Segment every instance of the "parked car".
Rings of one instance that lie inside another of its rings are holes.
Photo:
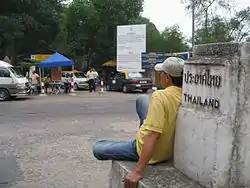
[[[137,72],[120,71],[116,73],[115,74],[115,75],[108,79],[106,83],[106,89],[109,91],[113,90],[120,91],[121,91],[125,93],[132,91],[138,90],[142,90],[142,92],[146,93],[148,90],[152,88],[152,80],[153,79],[144,77],[141,73]]]
[[[62,74],[61,78],[63,82],[66,78],[67,80],[67,74],[73,74],[74,82],[74,88],[75,90],[82,89],[88,89],[89,86],[88,83],[86,76],[83,72],[75,70],[73,71],[63,71]]]

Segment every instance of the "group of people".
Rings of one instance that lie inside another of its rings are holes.
[[[31,84],[34,91],[33,92],[37,94],[41,93],[41,91],[40,76],[34,71],[33,70],[31,77]],[[63,85],[64,93],[70,93],[71,89],[71,80],[73,76],[72,74],[67,74],[66,78],[67,79],[63,80]],[[51,77],[49,74],[48,76],[44,78],[44,86],[45,94],[48,94],[48,88],[51,88],[53,93],[54,87],[55,86],[51,85]]]
[[[161,84],[167,89],[155,91],[150,99],[148,95],[139,96],[136,101],[136,108],[140,121],[139,130],[133,140],[124,142],[122,141],[118,142],[105,140],[97,141],[93,146],[93,155],[99,160],[120,160],[137,161],[137,164],[134,170],[125,176],[123,180],[124,184],[124,188],[136,188],[142,177],[143,171],[148,164],[155,164],[167,161],[172,160],[173,156],[174,135],[175,131],[177,113],[182,100],[182,90],[183,74],[184,60],[177,57],[169,57],[162,64],[158,64],[155,66],[155,70],[161,73]]]
[[[93,68],[90,68],[86,75],[86,77],[88,81],[89,87],[89,92],[96,91],[96,86],[98,85],[99,81],[99,75],[97,71]],[[41,92],[40,81],[40,76],[34,71],[33,70],[31,77],[31,82],[33,89],[34,87],[35,92],[39,93],[40,90]],[[71,88],[71,81],[70,79],[74,76],[71,74],[67,74],[65,80],[63,80],[65,88],[65,93],[69,93]],[[48,88],[52,86],[50,86],[51,77],[49,76],[47,76],[44,81],[45,85],[45,92],[47,95]]]

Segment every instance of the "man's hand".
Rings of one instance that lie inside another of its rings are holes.
[[[161,134],[156,132],[152,132],[144,138],[144,143],[140,158],[134,171],[133,171],[127,175],[124,179],[124,188],[137,188],[138,184],[142,177],[142,173],[145,168],[148,164],[156,146],[156,143]]]
[[[137,188],[139,182],[142,178],[142,173],[137,171],[132,171],[131,173],[127,174],[123,181],[124,183],[124,188]]]

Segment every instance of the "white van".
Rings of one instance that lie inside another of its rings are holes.
[[[29,84],[28,80],[24,77],[20,75],[19,76],[13,68],[12,69],[13,66],[5,62],[1,61],[0,62],[0,101],[4,101],[9,99],[13,97],[13,98],[19,96],[27,95],[28,86]]]

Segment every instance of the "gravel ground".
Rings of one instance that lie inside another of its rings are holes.
[[[132,139],[138,127],[138,119],[135,112],[135,99],[137,94],[125,94],[112,92],[101,95],[98,93],[89,93],[85,92],[77,92],[75,96],[56,96],[36,97],[11,101],[0,103],[0,187],[25,188],[52,188],[57,187],[64,188],[99,188],[106,187],[108,180],[108,174],[111,166],[109,162],[101,162],[96,160],[92,154],[92,146],[93,142],[99,139],[126,140]]]

